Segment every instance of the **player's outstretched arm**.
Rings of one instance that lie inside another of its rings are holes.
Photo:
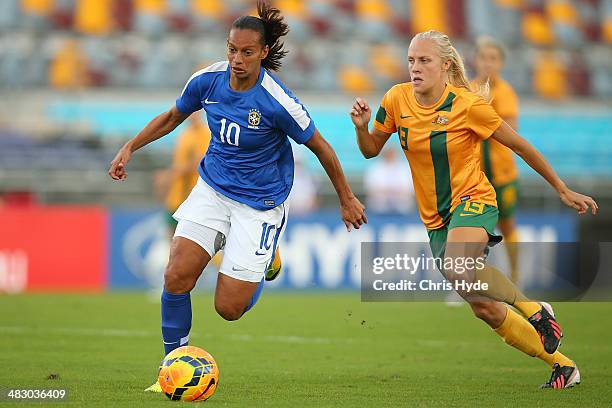
[[[358,97],[355,101],[350,112],[350,115],[356,131],[357,141],[359,148],[365,158],[368,159],[375,157],[379,154],[390,135],[374,128],[371,134],[368,128],[371,115],[371,110],[366,100]]]
[[[353,226],[358,230],[362,224],[367,223],[367,218],[365,214],[365,208],[361,203],[354,195],[345,177],[339,161],[332,147],[322,136],[316,128],[313,135],[305,145],[316,155],[331,181],[338,195],[340,202],[342,218],[349,232]]]
[[[128,175],[125,168],[131,157],[134,152],[144,146],[166,135],[172,131],[186,119],[191,114],[186,114],[179,111],[176,107],[172,107],[170,110],[159,115],[149,122],[135,137],[124,144],[110,164],[109,173],[110,177],[115,180],[125,180]]]
[[[493,133],[491,137],[513,150],[518,155],[531,167],[543,177],[559,194],[560,198],[564,204],[577,210],[580,215],[585,214],[590,206],[592,214],[597,214],[598,206],[593,198],[570,190],[559,177],[541,153],[526,140],[519,135],[506,123],[502,121],[502,125]]]

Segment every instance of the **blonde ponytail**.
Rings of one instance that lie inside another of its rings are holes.
[[[485,100],[489,100],[490,88],[488,82],[479,86],[477,89],[473,89],[468,79],[463,61],[460,55],[456,49],[452,44],[449,37],[446,34],[433,30],[416,34],[413,40],[417,39],[421,40],[426,39],[432,40],[436,44],[438,51],[438,56],[444,61],[450,61],[450,67],[447,73],[449,82],[454,86],[464,88],[480,96]]]

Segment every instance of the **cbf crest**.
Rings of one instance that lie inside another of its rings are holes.
[[[252,129],[259,129],[259,126],[261,122],[261,112],[257,109],[252,109],[249,111],[248,118],[248,127]]]

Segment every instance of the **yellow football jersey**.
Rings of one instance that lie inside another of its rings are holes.
[[[207,126],[192,126],[187,127],[179,137],[174,151],[173,160],[173,168],[183,168],[192,164],[198,158],[202,158],[207,150],[211,139],[211,133]],[[187,197],[196,183],[199,176],[196,168],[194,167],[193,171],[186,175],[176,175],[172,176],[171,184],[166,199],[166,206],[169,211],[174,212]]]
[[[449,221],[451,212],[462,202],[471,201],[497,206],[495,191],[481,170],[480,155],[480,143],[489,137],[501,125],[502,120],[492,107],[481,98],[468,90],[447,84],[445,91],[438,102],[429,107],[421,106],[416,100],[411,82],[393,86],[384,96],[374,122],[374,127],[383,132],[391,134],[397,131],[400,143],[408,160],[411,169],[420,216],[427,229],[436,229],[442,227]]]
[[[515,180],[518,176],[518,170],[512,150],[495,140],[486,140],[482,146],[482,164],[486,175],[495,186],[502,186]],[[491,85],[490,98],[490,103],[499,116],[506,121],[518,118],[518,98],[512,87],[504,80],[500,78]]]

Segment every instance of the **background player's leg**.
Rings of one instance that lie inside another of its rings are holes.
[[[199,245],[188,239],[178,236],[173,239],[170,254],[169,262],[164,275],[164,289],[161,300],[162,332],[165,350],[166,354],[178,347],[187,344],[190,329],[192,316],[190,294],[203,270],[211,259],[211,255]]]
[[[517,286],[519,282],[518,261],[518,233],[516,229],[514,217],[499,218],[498,226],[504,238],[506,248],[508,255],[511,272],[511,279]]]
[[[251,282],[237,279],[220,272],[218,276],[215,294],[215,308],[219,315],[229,321],[237,320],[249,309],[253,306],[259,297],[263,288],[263,275],[261,282]]]
[[[510,266],[510,278],[517,286],[519,282],[518,261],[518,243],[519,239],[514,216],[516,210],[518,191],[517,189],[518,185],[517,180],[496,188],[499,213],[498,225],[504,239]]]

